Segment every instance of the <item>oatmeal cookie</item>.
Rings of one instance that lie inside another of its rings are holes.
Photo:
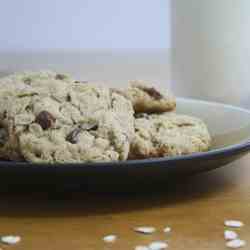
[[[122,96],[113,92],[106,87],[96,86],[86,83],[82,83],[62,74],[58,74],[51,72],[40,72],[36,73],[27,73],[14,75],[0,79],[0,157],[5,159],[14,160],[25,160],[33,162],[83,162],[127,160],[130,143],[134,136],[134,120],[133,116],[134,112],[131,102]]]
[[[135,120],[135,138],[132,143],[129,158],[132,159],[140,159],[158,157],[173,156],[189,154],[206,151],[208,150],[211,144],[211,138],[204,122],[197,118],[189,116],[170,113],[164,113],[162,114],[139,114]]]
[[[176,106],[176,102],[175,98],[171,92],[167,90],[163,91],[158,90],[154,87],[151,86],[147,84],[142,81],[130,81],[130,84],[127,90],[124,91],[124,94],[133,104],[134,109],[136,113],[160,113],[174,110]]]

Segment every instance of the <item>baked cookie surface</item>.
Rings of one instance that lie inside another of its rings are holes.
[[[171,92],[167,90],[163,91],[158,90],[154,87],[152,87],[143,81],[130,81],[129,83],[129,87],[125,90],[124,91],[124,95],[132,102],[134,109],[136,113],[160,113],[174,110],[176,106],[176,101],[174,96]]]
[[[127,160],[130,143],[134,135],[134,112],[131,102],[122,96],[109,90],[108,88],[100,86],[94,86],[90,84],[76,81],[65,75],[52,72],[38,72],[36,73],[26,73],[14,75],[0,79],[0,157],[4,159],[15,160],[25,160],[33,162],[87,162]]]
[[[142,159],[158,157],[173,156],[191,154],[193,153],[207,151],[211,144],[211,138],[207,128],[203,121],[194,117],[172,113],[165,113],[161,114],[153,114],[149,115],[145,114],[139,114],[135,120],[135,138],[131,145],[129,159]]]

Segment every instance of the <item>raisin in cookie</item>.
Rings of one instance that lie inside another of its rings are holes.
[[[206,126],[200,119],[184,115],[180,115],[172,113],[166,113],[162,114],[155,114],[149,115],[145,114],[137,115],[135,122],[135,138],[132,143],[129,159],[138,159],[158,157],[182,155],[206,151],[209,149],[211,142],[210,136]]]
[[[22,74],[6,77],[0,80],[0,157],[5,159],[14,160],[25,160],[33,162],[85,162],[127,160],[130,143],[134,135],[134,120],[133,116],[134,112],[131,102],[122,96],[109,90],[108,88],[79,82],[60,74],[39,72]]]
[[[130,85],[127,90],[124,91],[124,95],[129,99],[132,101],[134,109],[136,113],[160,113],[170,111],[175,109],[176,105],[175,97],[173,95],[170,91],[160,91],[153,87],[151,87],[143,82],[144,81],[130,81]]]

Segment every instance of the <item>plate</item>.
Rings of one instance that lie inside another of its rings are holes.
[[[164,184],[167,182],[180,177],[210,170],[226,165],[247,154],[250,149],[250,111],[233,106],[216,103],[190,99],[177,98],[177,112],[182,114],[193,115],[202,118],[207,124],[213,139],[213,148],[208,152],[182,156],[140,160],[133,160],[120,162],[69,164],[36,164],[21,162],[12,162],[0,161],[0,182],[1,188],[7,189],[28,187],[55,190],[63,188],[81,188],[87,190],[107,190],[132,189],[136,186],[144,187],[156,184]]]

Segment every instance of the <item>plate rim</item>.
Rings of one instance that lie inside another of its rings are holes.
[[[197,160],[204,159],[208,159],[222,155],[229,155],[233,153],[244,152],[250,151],[250,141],[247,142],[221,148],[222,149],[216,149],[205,152],[195,153],[193,154],[168,157],[152,158],[121,161],[99,162],[94,162],[84,163],[86,162],[78,163],[36,163],[28,162],[6,161],[0,161],[0,165],[1,169],[5,163],[8,166],[37,167],[41,168],[46,167],[54,167],[58,169],[68,167],[72,169],[79,167],[83,169],[86,167],[105,167],[109,166],[115,167],[119,167],[127,166],[125,167],[143,165],[145,167],[149,164],[169,163],[173,162],[182,161]]]
[[[202,103],[208,105],[214,105],[223,107],[228,108],[239,111],[246,113],[248,113],[250,116],[250,109],[245,108],[234,105],[229,104],[225,103],[218,102],[214,101],[210,101],[199,99],[194,98],[180,97],[176,97],[177,102],[179,100],[184,101],[191,102],[195,103],[194,102],[198,103],[196,102]]]

